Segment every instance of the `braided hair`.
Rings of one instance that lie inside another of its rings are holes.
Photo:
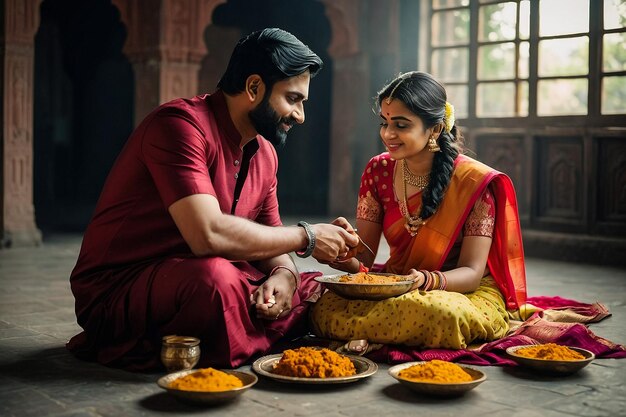
[[[409,110],[421,119],[426,130],[438,124],[444,123],[447,95],[443,86],[427,73],[415,71],[400,75],[381,89],[378,93],[376,102],[378,114],[384,99],[390,98],[402,101]],[[424,220],[432,216],[436,211],[450,182],[454,167],[454,162],[457,156],[463,152],[462,136],[455,124],[448,133],[444,128],[439,137],[438,144],[441,150],[435,153],[429,183],[423,192],[421,211],[418,215]]]

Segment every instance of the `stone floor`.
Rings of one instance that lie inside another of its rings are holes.
[[[237,400],[218,407],[203,408],[180,403],[159,388],[155,383],[161,374],[135,374],[78,361],[64,349],[65,341],[79,330],[74,317],[73,302],[68,283],[68,275],[76,260],[81,236],[61,235],[47,238],[43,247],[31,249],[18,248],[0,251],[0,416],[175,416],[179,415],[284,416],[371,416],[396,415],[459,416],[626,416],[626,360],[598,359],[577,374],[566,377],[546,377],[515,368],[483,367],[488,379],[476,389],[461,397],[449,399],[437,399],[416,395],[399,384],[386,373],[389,366],[381,363],[377,374],[355,383],[329,386],[305,386],[289,385],[260,378],[258,383]],[[596,266],[527,259],[529,295],[557,295],[589,302],[600,301],[608,306],[614,316],[590,326],[598,335],[622,344],[626,343],[626,270]],[[329,272],[325,267],[308,261],[297,260],[301,269],[313,268]],[[249,365],[239,369],[251,372]]]

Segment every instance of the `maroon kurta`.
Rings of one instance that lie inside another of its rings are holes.
[[[312,280],[305,281],[294,297],[292,314],[275,322],[260,321],[251,312],[248,299],[264,275],[247,262],[233,262],[220,258],[195,258],[166,209],[175,201],[193,194],[209,194],[216,197],[224,214],[231,212],[239,170],[249,156],[249,168],[234,214],[271,226],[281,225],[276,192],[277,157],[273,146],[260,136],[246,145],[246,153],[239,147],[241,137],[230,119],[223,94],[218,93],[176,100],[163,105],[148,115],[131,136],[109,174],[92,219],[85,233],[79,257],[70,279],[76,302],[77,321],[85,331],[70,340],[67,347],[79,356],[96,360],[101,363],[133,369],[148,369],[158,364],[161,337],[167,333],[200,337],[202,341],[201,365],[237,367],[254,355],[263,353],[290,328],[305,321],[305,300],[317,287]]]

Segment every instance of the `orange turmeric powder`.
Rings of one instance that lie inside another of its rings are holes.
[[[314,378],[323,378],[348,376],[356,374],[356,368],[350,359],[331,350],[325,348],[319,349],[308,347],[303,347],[296,349],[291,349],[285,350],[281,359],[274,366],[273,372],[280,375],[295,377]]]
[[[390,284],[392,283],[406,281],[406,277],[391,275],[387,276],[383,275],[372,274],[363,272],[353,274],[343,275],[339,277],[338,281],[343,283],[366,284]]]
[[[518,355],[531,358],[550,360],[567,361],[582,360],[586,358],[580,353],[565,346],[558,345],[554,343],[547,343],[549,344],[536,345],[518,349],[515,351]]]
[[[206,391],[210,392],[223,391],[227,391],[234,388],[242,387],[243,383],[240,379],[233,375],[212,368],[198,369],[198,371],[176,379],[169,384],[171,388],[190,391]]]
[[[450,383],[469,382],[473,380],[472,376],[456,364],[440,360],[431,360],[431,361],[409,367],[402,370],[398,373],[398,377],[412,381],[423,382],[446,383]]]

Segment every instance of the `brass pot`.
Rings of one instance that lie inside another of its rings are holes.
[[[197,364],[200,358],[200,341],[198,338],[186,336],[169,335],[162,338],[161,360],[168,372],[173,372],[182,370],[191,369]]]

